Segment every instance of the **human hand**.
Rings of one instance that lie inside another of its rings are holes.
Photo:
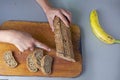
[[[71,17],[72,17],[70,12],[68,11],[67,10],[54,8],[51,6],[50,5],[48,2],[48,0],[36,0],[38,4],[42,7],[47,17],[49,23],[52,30],[53,32],[54,30],[53,19],[54,21],[55,16],[59,17],[65,24],[65,25],[69,27],[69,25],[71,22]]]
[[[0,38],[1,43],[2,42],[7,42],[12,44],[16,46],[20,51],[20,52],[24,52],[25,50],[30,49],[31,51],[34,50],[35,47],[38,47],[48,51],[50,51],[50,48],[44,44],[39,42],[40,41],[35,40],[31,35],[25,32],[22,32],[14,30],[2,30],[4,31],[0,31],[0,37],[3,37],[1,38],[3,39]]]
[[[48,8],[45,12],[48,19],[48,21],[52,30],[53,31],[54,31],[54,27],[53,22],[55,16],[59,17],[65,24],[65,25],[69,27],[69,25],[71,22],[71,17],[72,17],[70,12],[66,10],[62,9],[50,8],[49,6],[49,10]]]

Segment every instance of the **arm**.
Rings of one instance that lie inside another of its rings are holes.
[[[48,2],[48,0],[36,0],[38,3],[43,9],[46,14],[47,10],[49,10],[51,7]]]
[[[69,25],[71,22],[71,13],[68,11],[63,9],[59,9],[53,8],[53,7],[49,5],[48,0],[36,0],[38,3],[43,9],[48,19],[48,21],[50,25],[50,26],[52,29],[53,32],[54,30],[53,21],[55,16],[57,16],[64,22],[66,26],[70,26]]]

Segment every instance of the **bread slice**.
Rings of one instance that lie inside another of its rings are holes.
[[[51,74],[52,68],[53,58],[51,56],[47,55],[46,55],[42,58],[41,63],[41,70],[44,74],[49,75]]]
[[[60,18],[56,17],[55,16],[54,23],[54,30],[55,38],[56,48],[56,52],[57,56],[66,60],[69,61],[75,62],[75,60],[74,55],[72,42],[71,37],[70,27],[67,27]]]
[[[33,58],[36,66],[39,70],[41,67],[41,60],[43,57],[44,56],[43,51],[42,49],[36,49],[33,53]]]
[[[32,54],[29,54],[26,59],[26,61],[27,67],[30,72],[37,72],[38,70],[38,68],[37,68],[33,59]]]
[[[14,68],[18,65],[18,64],[13,55],[12,51],[6,51],[4,54],[4,58],[5,62],[9,67]]]

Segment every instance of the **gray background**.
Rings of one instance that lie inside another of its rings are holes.
[[[72,12],[73,18],[72,17],[73,23],[74,23],[80,26],[81,30],[81,40],[82,46],[83,66],[83,70],[82,74],[78,77],[74,78],[63,78],[63,80],[120,80],[120,44],[108,45],[101,42],[95,37],[91,31],[90,25],[89,22],[89,14],[92,9],[96,9],[98,10],[100,22],[104,29],[110,34],[116,38],[120,39],[120,0],[49,0],[51,4],[55,7],[67,9]],[[36,0],[0,0],[0,24],[8,20],[20,20],[39,21],[47,21],[47,19],[43,11],[39,5],[34,1]],[[61,78],[55,78],[35,77],[10,77],[0,76],[0,79],[19,80],[39,80],[43,79],[50,80],[61,80]]]

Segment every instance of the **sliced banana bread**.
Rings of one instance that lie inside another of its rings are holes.
[[[6,51],[4,54],[4,58],[5,62],[9,67],[14,68],[18,65],[18,63],[15,59],[13,55],[12,51]]]
[[[38,70],[38,68],[37,68],[33,59],[32,54],[29,54],[26,59],[26,61],[27,67],[30,72],[37,72]]]
[[[39,70],[41,67],[41,60],[43,57],[44,56],[43,51],[42,49],[36,49],[33,53],[33,58],[36,66]]]
[[[42,58],[41,63],[41,70],[44,74],[48,75],[51,74],[52,68],[53,58],[51,56],[47,55],[46,55]]]

